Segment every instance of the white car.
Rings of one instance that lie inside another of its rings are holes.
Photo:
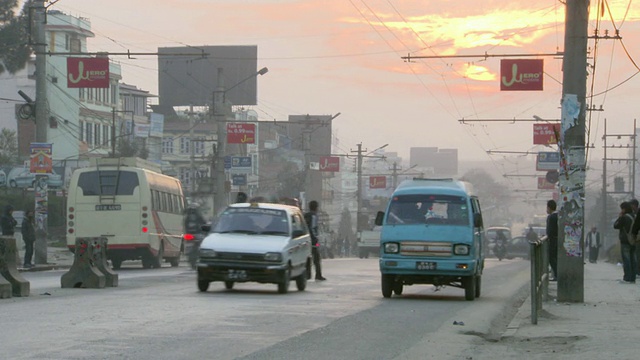
[[[290,280],[295,280],[298,291],[304,291],[311,272],[311,238],[302,213],[299,208],[287,205],[266,203],[243,203],[231,205],[224,210],[216,224],[200,245],[199,255],[197,263],[197,284],[200,291],[207,291],[211,282],[218,281],[224,282],[226,289],[232,289],[235,283],[240,282],[276,283],[278,288],[278,292],[283,294],[288,292]]]
[[[8,179],[8,183],[10,187],[17,188],[31,188],[35,187],[36,181],[36,176],[40,174],[30,172],[30,168],[13,168],[9,174]],[[61,188],[63,184],[62,176],[54,172],[51,173],[46,174],[48,187],[53,188]]]

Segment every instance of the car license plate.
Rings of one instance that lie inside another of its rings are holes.
[[[243,280],[247,278],[247,275],[245,270],[237,270],[229,269],[227,274],[227,278],[230,280]]]
[[[420,262],[416,262],[416,269],[419,270],[436,270],[437,268],[437,263],[435,262],[428,262],[418,261]]]

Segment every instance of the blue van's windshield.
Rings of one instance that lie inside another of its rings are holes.
[[[386,220],[386,224],[394,225],[409,224],[430,224],[453,225],[459,225],[470,226],[469,210],[466,197],[461,196],[441,195],[421,195],[402,195],[394,196],[390,203]]]

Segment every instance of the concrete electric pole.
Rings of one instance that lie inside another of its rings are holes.
[[[584,204],[586,171],[585,142],[587,51],[589,11],[589,0],[566,0],[565,45],[563,63],[563,79],[561,129],[559,148],[561,154],[558,229],[558,283],[557,294],[559,302],[584,302],[584,255],[582,251],[582,244],[584,240]]]

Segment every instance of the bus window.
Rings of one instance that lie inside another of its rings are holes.
[[[77,186],[83,189],[83,196],[116,195],[133,195],[135,189],[139,184],[138,176],[135,172],[120,171],[118,176],[118,171],[92,171],[80,174]],[[116,187],[116,177],[119,180]]]

